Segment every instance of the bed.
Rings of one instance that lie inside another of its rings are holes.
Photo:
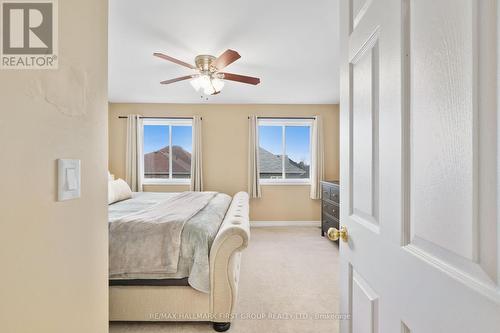
[[[249,200],[247,192],[239,192],[233,197],[216,192],[152,193],[133,193],[132,198],[112,204],[109,209],[110,251],[109,300],[110,306],[109,321],[205,321],[212,322],[215,330],[221,332],[229,329],[238,293],[238,285],[241,251],[247,247],[250,235],[249,228]],[[144,223],[159,214],[154,211],[162,212],[175,212],[179,213],[178,224],[170,223]],[[167,244],[176,244],[178,237],[180,242],[175,249],[163,246]],[[179,206],[187,206],[184,211]],[[163,226],[171,229],[159,229]]]

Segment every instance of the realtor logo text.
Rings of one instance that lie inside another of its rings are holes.
[[[1,16],[1,54],[0,69],[56,69],[58,65],[58,61],[57,48],[58,44],[57,7],[57,0],[34,0],[28,1],[0,0]]]

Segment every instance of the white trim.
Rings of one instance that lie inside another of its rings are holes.
[[[282,128],[282,171],[282,179],[284,180],[286,179],[285,174],[286,176],[286,160],[285,158],[287,157],[286,148],[286,125],[283,125]]]
[[[173,156],[172,151],[173,144],[172,143],[172,138],[173,126],[179,127],[180,126],[193,127],[193,119],[178,119],[174,118],[170,119],[166,118],[150,118],[146,119],[143,119],[142,126],[142,131],[144,134],[144,126],[168,126],[169,140],[169,178],[159,178],[157,179],[144,177],[144,149],[141,157],[142,181],[142,185],[189,185],[191,182],[191,174],[189,178],[173,178],[173,174],[171,171],[173,170],[172,161]],[[144,147],[144,137],[142,137],[141,145]],[[194,136],[194,130],[193,133]]]
[[[305,179],[301,179],[299,178],[295,179],[291,178],[285,179],[272,179],[266,178],[262,179],[261,177],[260,181],[261,185],[311,185],[311,181],[309,178]]]
[[[250,226],[253,227],[321,227],[321,221],[250,221]]]
[[[261,178],[259,173],[259,180],[261,185],[288,185],[289,181],[295,185],[297,184],[302,185],[310,185],[311,181],[310,178],[306,179],[286,179],[286,159],[287,155],[286,150],[286,127],[300,126],[303,127],[309,127],[309,162],[311,165],[312,157],[312,142],[311,138],[312,132],[312,127],[314,123],[314,119],[301,119],[285,118],[287,117],[276,119],[259,119],[257,116],[257,129],[261,126],[270,126],[281,127],[282,153],[281,152],[282,164],[282,173],[281,178],[275,178],[271,179],[267,178]],[[259,149],[261,144],[257,141]]]
[[[172,134],[172,124],[170,124],[168,125],[169,131],[169,180],[167,181],[172,182],[173,178],[172,173],[173,175],[173,166],[172,157],[173,153]]]
[[[151,126],[151,125],[172,126],[192,126],[194,120],[190,119],[178,119],[174,118],[170,119],[166,118],[145,118],[147,119],[143,119],[143,124]]]
[[[500,5],[497,0],[497,16],[496,14],[497,22],[497,43],[496,47],[497,55],[496,63],[497,73],[497,81],[496,79],[497,87],[497,108],[496,112],[497,120],[497,132],[500,127],[500,104],[498,100],[498,96],[500,96],[500,42],[498,42],[498,36],[500,36]],[[498,144],[499,139],[497,135],[497,152],[496,158],[497,168],[497,174],[496,181],[497,193],[500,193],[500,183],[498,173],[500,173],[500,144]],[[500,285],[500,255],[498,255],[498,249],[499,247],[497,243],[497,280],[496,278],[497,285]],[[497,225],[497,242],[500,240],[500,214],[496,213]],[[500,195],[497,194],[496,201],[496,205],[497,213],[500,209]]]
[[[143,181],[143,185],[189,185],[192,179],[188,178],[184,178],[174,179],[176,178],[170,179],[166,178],[164,179],[160,179],[144,178]]]
[[[283,117],[284,118],[268,119],[264,119],[257,117],[259,127],[260,126],[312,126],[313,124],[314,119],[299,119]]]

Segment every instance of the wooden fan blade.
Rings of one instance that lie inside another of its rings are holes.
[[[221,73],[224,75],[223,79],[228,80],[235,81],[248,84],[256,85],[260,83],[260,78],[253,77],[235,74],[227,73]]]
[[[228,49],[215,60],[214,66],[217,70],[221,70],[237,60],[241,57],[238,52],[234,51],[235,50]]]
[[[181,77],[180,77],[168,80],[162,81],[159,83],[164,84],[169,84],[189,79],[193,77],[193,75],[189,75]]]
[[[164,54],[160,53],[154,53],[153,55],[155,56],[163,59],[177,64],[191,69],[196,69],[196,67],[190,64],[174,58]]]

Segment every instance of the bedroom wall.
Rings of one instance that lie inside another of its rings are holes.
[[[339,169],[339,114],[338,105],[228,105],[198,104],[194,105],[178,104],[118,104],[110,103],[109,108],[109,163],[110,171],[120,178],[124,178],[125,160],[126,120],[117,118],[121,115],[138,114],[145,116],[184,116],[201,115],[203,119],[203,136],[204,180],[205,189],[223,192],[231,194],[247,189],[248,115],[253,114],[263,116],[302,116],[323,115],[325,131],[325,162],[327,179],[338,179]],[[262,185],[262,198],[251,200],[251,220],[256,221],[320,221],[320,203],[309,198],[310,186],[298,185]],[[188,186],[160,185],[144,186],[144,191],[180,191],[187,190]]]
[[[0,70],[0,150],[2,154],[0,166],[0,263],[0,332],[17,333],[104,333],[108,331],[107,272],[107,173],[107,0],[59,0],[59,70]],[[82,195],[80,199],[63,202],[56,202],[56,161],[59,157],[81,159],[82,173]]]

